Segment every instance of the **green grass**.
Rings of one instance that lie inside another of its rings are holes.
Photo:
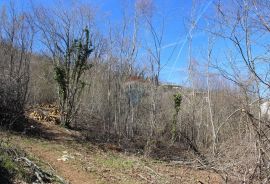
[[[1,162],[1,167],[4,168],[10,172],[11,174],[16,172],[17,168],[16,164],[15,164],[13,160],[12,162],[12,160],[9,156],[8,157],[6,153],[0,152],[1,154],[0,158]]]
[[[106,168],[126,170],[127,169],[131,169],[134,165],[134,161],[125,159],[120,156],[116,155],[108,155],[105,157],[97,156],[96,161],[98,164],[102,165]]]

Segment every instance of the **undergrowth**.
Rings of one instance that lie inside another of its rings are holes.
[[[23,152],[19,150],[12,148],[12,146],[7,143],[1,142],[0,145],[0,173],[1,177],[0,179],[0,183],[13,183],[15,179],[16,180],[20,180],[24,181],[28,183],[33,182],[34,178],[34,173],[33,173],[21,163],[16,160],[16,158],[19,154],[23,154]]]

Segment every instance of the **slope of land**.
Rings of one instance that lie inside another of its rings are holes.
[[[62,177],[71,184],[118,183],[128,184],[131,183],[153,183],[157,184],[172,183],[188,183],[186,184],[197,183],[222,183],[222,180],[220,176],[210,171],[197,170],[184,166],[171,164],[169,163],[134,155],[119,151],[116,146],[109,144],[103,145],[103,149],[100,149],[100,146],[84,142],[79,141],[80,132],[67,130],[47,121],[38,121],[31,119],[28,131],[23,134],[16,134],[1,132],[0,137],[8,137],[9,141],[15,146],[25,150],[29,156],[40,162],[39,164],[43,165],[53,171],[58,175]]]

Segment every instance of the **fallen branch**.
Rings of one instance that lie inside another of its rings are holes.
[[[146,183],[153,183],[151,181],[140,174],[137,174],[139,177],[146,181],[148,182]]]
[[[30,160],[28,158],[24,157],[18,157],[20,158],[16,158],[16,161],[24,162],[27,166],[31,168],[35,174],[35,175],[37,178],[37,182],[40,182],[38,183],[42,184],[54,181],[56,177],[62,184],[67,184],[67,182],[62,178],[58,176],[48,172],[42,169]]]
[[[151,168],[147,166],[144,166],[144,167],[153,173],[157,176],[161,177],[162,176]]]

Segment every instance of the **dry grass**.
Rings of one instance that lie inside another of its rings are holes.
[[[47,134],[57,139],[49,139],[45,136],[37,136],[33,137],[3,133],[0,136],[7,136],[12,144],[25,150],[29,155],[37,160],[41,160],[48,167],[56,171],[56,173],[74,184],[107,183],[135,183],[154,183],[158,184],[171,183],[212,183],[222,183],[221,177],[216,174],[209,171],[196,170],[188,167],[180,166],[161,161],[156,160],[122,152],[118,150],[112,149],[110,144],[104,145],[105,149],[100,149],[99,145],[95,145],[85,142],[77,142],[75,138],[79,133],[75,131],[69,131],[56,125],[43,122],[45,121],[33,122],[32,126],[42,126],[43,134]],[[60,160],[65,154],[68,159],[66,161]]]

